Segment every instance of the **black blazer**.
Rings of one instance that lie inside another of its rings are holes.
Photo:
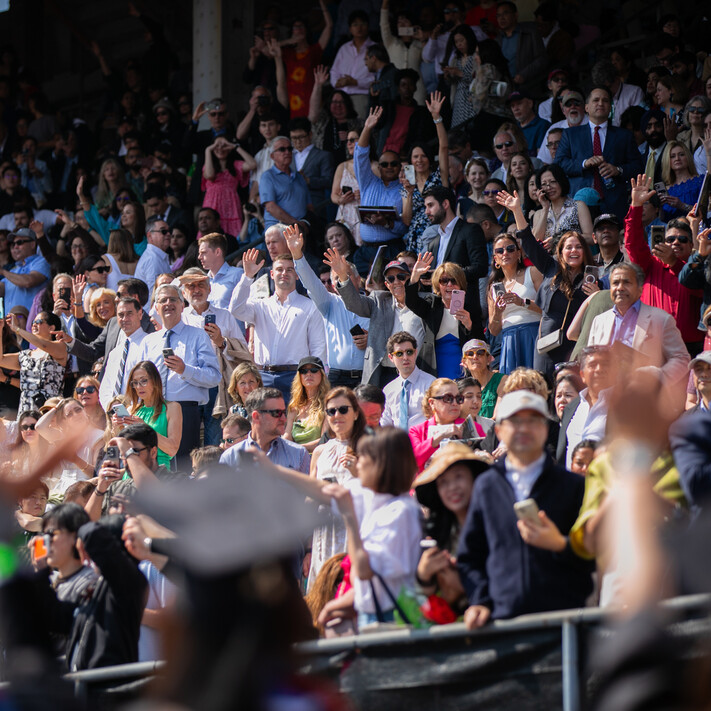
[[[442,261],[454,262],[463,268],[470,284],[478,284],[478,279],[486,277],[488,273],[489,263],[484,234],[480,226],[469,223],[460,218],[456,222]],[[439,234],[430,242],[429,251],[434,255],[434,264],[437,260],[441,238]]]
[[[556,451],[556,459],[560,466],[565,467],[567,452],[567,429],[580,403],[580,396],[576,396],[565,408],[560,422],[560,426]]]
[[[656,156],[655,168],[653,178],[653,183],[664,182],[661,174],[661,157],[663,150],[658,150]],[[646,151],[642,155],[642,170],[645,170],[650,150],[648,145]]]

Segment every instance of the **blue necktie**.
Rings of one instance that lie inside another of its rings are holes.
[[[408,388],[410,384],[409,381],[405,380],[400,394],[400,403],[399,426],[403,430],[408,431],[409,415],[409,405]]]
[[[123,381],[130,342],[128,336],[125,341],[119,366],[118,373],[114,388],[114,394],[121,394],[124,392],[123,385]]]
[[[163,382],[163,398],[167,401],[167,387],[169,370],[165,364],[165,360],[163,360],[162,368]],[[173,330],[167,330],[164,336],[165,342],[164,348],[171,348],[171,338],[173,334]]]

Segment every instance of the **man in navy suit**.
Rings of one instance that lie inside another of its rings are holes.
[[[601,211],[620,215],[625,214],[628,208],[628,191],[629,181],[643,170],[642,160],[631,131],[612,126],[609,120],[611,105],[611,93],[606,87],[595,87],[588,95],[585,108],[589,119],[589,124],[570,128],[564,131],[554,161],[562,167],[570,179],[572,196],[583,187],[594,187],[602,197]]]
[[[314,212],[322,218],[326,218],[326,209],[330,204],[330,197],[334,171],[335,171],[333,157],[331,153],[317,148],[312,142],[312,126],[308,118],[302,117],[297,117],[290,122],[289,127],[290,138],[294,148],[293,157],[295,168],[304,178],[307,184]]]

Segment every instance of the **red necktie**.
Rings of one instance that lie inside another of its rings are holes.
[[[599,126],[594,126],[593,151],[593,156],[601,156],[602,152],[601,141],[599,133]],[[599,168],[595,167],[593,176],[594,184],[594,188],[602,198],[603,196],[603,181],[599,172]]]

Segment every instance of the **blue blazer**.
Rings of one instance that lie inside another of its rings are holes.
[[[669,437],[675,463],[679,472],[681,487],[694,515],[698,515],[702,508],[708,508],[711,492],[711,413],[698,409],[694,412],[688,411],[670,426]]]
[[[621,218],[627,214],[629,203],[628,197],[630,181],[645,169],[632,133],[625,129],[615,127],[608,123],[605,141],[603,148],[603,156],[608,163],[622,169],[622,175],[616,178],[612,189],[603,188],[601,211],[614,214]],[[583,161],[593,156],[592,133],[589,125],[568,128],[563,131],[560,144],[554,161],[561,166],[569,178],[571,187],[570,194],[571,198],[579,190],[586,187],[594,187],[594,169],[582,169]]]

